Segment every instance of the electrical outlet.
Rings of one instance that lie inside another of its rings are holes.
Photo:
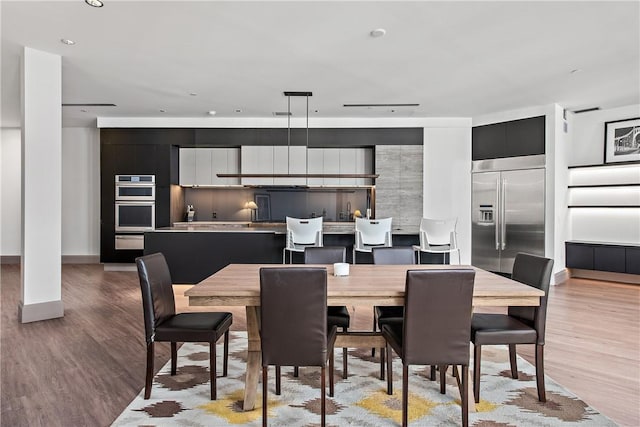
[[[217,212],[213,211],[215,212],[212,212],[212,218],[215,219],[217,218]]]

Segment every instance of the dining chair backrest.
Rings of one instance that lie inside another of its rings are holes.
[[[287,234],[292,243],[296,244],[309,245],[318,243],[318,235],[322,236],[323,221],[323,217],[320,217],[304,219],[290,217],[286,217],[287,230]]]
[[[537,331],[537,344],[544,344],[548,295],[553,264],[553,260],[538,256],[522,253],[518,253],[515,259],[512,274],[512,279],[544,291],[545,295],[540,298],[540,305],[535,307],[515,306],[509,307],[508,312],[509,315],[517,318],[533,328]]]
[[[385,244],[387,237],[391,233],[392,223],[392,218],[372,219],[355,218],[355,230],[360,233],[362,243],[366,245],[381,245]]]
[[[383,265],[400,265],[415,264],[415,251],[410,247],[381,247],[372,249],[373,263]]]
[[[422,218],[420,226],[420,231],[421,247],[427,248],[431,245],[454,245],[455,241],[455,237],[457,218],[443,219],[438,219]]]
[[[448,269],[444,270],[408,270],[406,278],[403,341],[404,362],[408,364],[427,364],[431,365],[454,364],[467,365],[469,360],[469,343],[475,270],[470,269]]]
[[[157,326],[167,319],[175,315],[175,300],[172,285],[171,275],[163,253],[155,253],[136,258],[136,263],[142,295],[144,323],[145,325],[145,335],[147,343],[151,343]]]
[[[290,268],[260,268],[261,340],[263,366],[275,365],[290,366],[325,366],[327,359],[327,272],[325,268],[313,267],[294,267]]]
[[[326,246],[322,247],[306,247],[304,253],[304,260],[305,264],[323,264],[344,263],[346,259],[346,248],[337,246]]]

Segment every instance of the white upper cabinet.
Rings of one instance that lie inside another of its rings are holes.
[[[274,146],[274,174],[303,174],[307,173],[307,150],[306,146]],[[274,178],[274,185],[307,185],[307,178]]]
[[[309,148],[308,151],[308,174],[320,174],[324,173],[324,164],[323,149],[313,149]],[[323,178],[308,178],[308,185],[323,185],[324,181]]]
[[[308,150],[309,156],[309,173],[328,174],[370,174],[373,170],[373,151],[369,148],[317,148]],[[368,178],[309,178],[308,185],[343,186],[368,185],[372,185],[372,180]]]
[[[343,148],[339,149],[340,153],[340,165],[339,169],[341,174],[355,174],[357,169],[357,156],[358,148]],[[339,185],[356,185],[356,178],[339,178]]]
[[[199,185],[235,185],[239,184],[239,178],[218,178],[217,173],[239,173],[239,149],[235,148],[180,148],[180,185],[188,186]]]
[[[180,148],[179,153],[179,184],[187,186],[196,185],[195,172],[196,157],[196,153],[194,149],[188,148]]]
[[[373,150],[369,148],[315,148],[309,149],[305,146],[243,146],[239,148],[180,148],[180,184],[185,186],[204,185],[291,185],[338,186],[372,185],[372,180],[368,178],[272,178],[218,178],[217,173],[270,174],[367,174],[373,173]]]
[[[340,174],[340,159],[341,149],[328,148],[323,150],[323,159],[324,163],[323,174]],[[324,178],[324,185],[327,186],[340,185],[340,178]]]
[[[243,174],[274,174],[274,146],[241,146],[241,170]],[[240,182],[244,185],[273,185],[274,181],[273,178],[242,178]]]

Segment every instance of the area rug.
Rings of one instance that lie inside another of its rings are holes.
[[[178,370],[176,376],[170,376],[170,363],[166,364],[155,377],[150,400],[144,400],[142,391],[115,421],[113,426],[258,426],[262,424],[261,407],[261,384],[259,388],[256,409],[248,412],[241,411],[246,359],[246,332],[231,332],[228,377],[218,379],[218,401],[210,401],[208,362],[209,357],[208,344],[183,344],[178,353]],[[518,357],[519,380],[511,379],[507,347],[487,347],[483,348],[481,391],[481,400],[475,413],[470,413],[469,424],[476,427],[543,426],[616,426],[613,422],[561,387],[547,378],[547,403],[538,403],[534,367],[523,359]],[[398,357],[394,358],[394,395],[386,395],[386,382],[379,379],[379,360],[372,358],[369,349],[349,349],[349,378],[344,380],[340,372],[342,349],[336,349],[335,397],[327,399],[327,426],[397,426],[401,424],[401,379],[402,367]],[[274,368],[270,369],[269,426],[320,426],[320,368],[301,368],[299,377],[294,379],[291,368],[283,368],[282,391],[280,396],[275,395]],[[409,421],[411,426],[453,426],[461,424],[460,400],[455,378],[447,374],[447,394],[439,394],[439,382],[427,380],[427,367],[411,367],[409,383]],[[218,357],[218,373],[221,373],[222,360]]]

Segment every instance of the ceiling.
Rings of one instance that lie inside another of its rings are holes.
[[[287,110],[287,100],[282,91],[312,91],[309,117],[472,117],[519,108],[556,103],[572,111],[595,106],[609,108],[640,103],[640,1],[498,2],[365,2],[126,1],[104,0],[104,8],[91,8],[82,0],[64,1],[0,1],[2,41],[2,127],[20,126],[19,58],[23,45],[62,56],[62,103],[114,103],[116,107],[63,107],[63,126],[92,126],[98,117],[209,117],[213,124],[218,117],[273,117],[274,112]],[[418,107],[342,107],[349,103],[418,103]],[[294,116],[305,116],[304,100],[292,98],[291,109]],[[369,33],[376,28],[386,28],[386,36],[374,38]],[[59,42],[63,38],[76,41],[72,47]],[[216,116],[206,114],[215,109]]]

